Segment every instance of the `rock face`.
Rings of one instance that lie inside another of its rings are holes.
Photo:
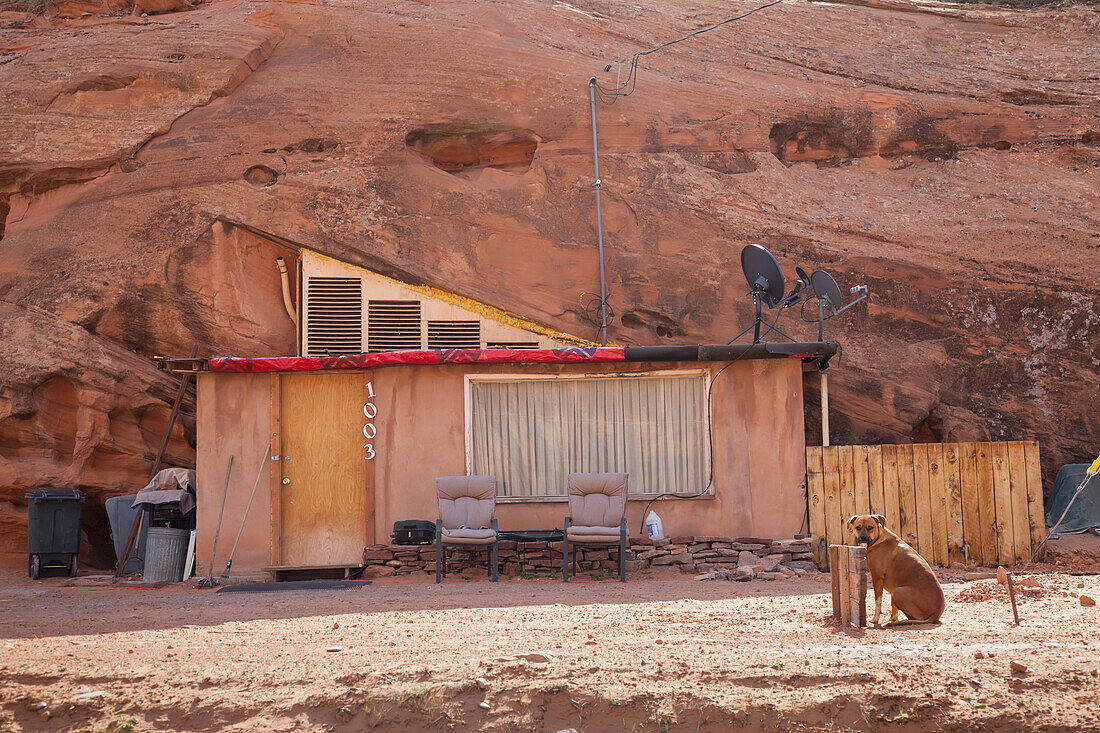
[[[307,247],[399,278],[452,290],[579,335],[595,335],[583,302],[598,287],[588,78],[613,87],[621,69],[604,65],[742,10],[721,2],[486,1],[365,3],[361,0],[227,2],[144,18],[110,12],[51,19],[0,11],[0,551],[22,563],[24,490],[48,483],[79,486],[92,494],[87,527],[98,564],[108,562],[101,501],[144,485],[176,389],[174,378],[155,371],[148,357],[189,352],[264,355],[294,353],[295,328],[283,309],[274,259]],[[829,268],[845,288],[865,282],[872,298],[826,326],[844,347],[830,383],[833,442],[1037,438],[1048,479],[1061,463],[1090,459],[1099,440],[1096,270],[1100,265],[1100,45],[1100,16],[1086,5],[1031,9],[895,2],[818,4],[790,1],[643,59],[634,94],[597,108],[612,341],[627,344],[724,342],[752,318],[737,260],[743,243],[758,242],[773,250],[785,267]],[[193,400],[168,450],[173,464],[194,462]],[[792,335],[812,339],[817,329],[791,312],[778,325]],[[814,380],[808,380],[807,405],[817,405]]]

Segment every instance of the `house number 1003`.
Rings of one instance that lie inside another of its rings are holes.
[[[367,396],[367,400],[364,404],[363,413],[367,421],[364,425],[362,432],[367,441],[373,441],[377,433],[377,429],[373,421],[377,414],[377,409],[372,400],[375,398],[372,382],[368,381],[366,385]],[[372,442],[368,442],[363,446],[366,451],[365,460],[372,460],[376,455]]]

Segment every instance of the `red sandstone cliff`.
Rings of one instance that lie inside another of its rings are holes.
[[[25,490],[43,484],[77,485],[94,495],[87,528],[104,562],[102,498],[142,486],[174,398],[175,382],[150,365],[154,354],[185,355],[196,342],[208,354],[285,354],[294,351],[293,328],[282,309],[273,257],[300,244],[396,276],[453,290],[566,331],[592,336],[579,299],[598,287],[587,79],[615,82],[604,64],[752,6],[725,2],[485,1],[367,3],[360,0],[226,1],[150,17],[71,13],[68,21],[0,11],[0,552],[21,563]],[[834,441],[1038,438],[1047,474],[1063,462],[1091,458],[1100,443],[1097,272],[1100,267],[1100,15],[1094,6],[1069,4],[1028,10],[928,2],[789,2],[645,59],[635,94],[599,111],[612,339],[627,344],[722,341],[750,319],[737,257],[744,242],[764,243],[786,266],[829,267],[845,285],[867,283],[872,300],[829,330],[845,347],[831,383]],[[172,463],[193,462],[192,400],[169,448]],[[813,327],[784,321],[802,336]]]

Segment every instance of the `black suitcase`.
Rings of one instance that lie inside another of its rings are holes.
[[[421,520],[402,520],[394,523],[394,528],[391,536],[393,545],[418,545],[435,543],[435,524],[429,521]]]

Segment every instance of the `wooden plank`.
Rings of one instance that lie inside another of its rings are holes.
[[[886,517],[886,526],[893,532],[902,537],[900,514],[900,502],[898,478],[898,445],[884,445],[882,449],[882,476],[884,501],[885,509],[883,513]]]
[[[918,549],[918,522],[914,467],[915,453],[915,445],[898,445],[897,450],[897,463],[899,502],[899,537],[914,549]]]
[[[833,544],[827,547],[828,552],[832,597],[833,617],[839,620],[843,618],[841,614],[840,593],[840,563],[839,558],[840,546]]]
[[[929,480],[929,452],[926,444],[916,444],[913,451],[913,468],[916,516],[917,551],[931,564],[935,562],[933,550],[933,528],[931,490]]]
[[[822,449],[823,453],[823,469],[826,503],[825,507],[826,525],[826,538],[828,544],[843,544],[843,528],[841,516],[842,511],[840,497],[840,484],[838,462],[838,453],[836,447],[827,447]]]
[[[1013,538],[1013,526],[1011,492],[1011,479],[1009,465],[1008,445],[1004,442],[992,443],[992,458],[994,489],[996,545],[997,549],[997,563],[1001,565],[1010,565],[1014,563],[1015,553]]]
[[[837,446],[838,456],[838,469],[841,510],[840,519],[842,523],[842,534],[835,539],[838,544],[847,545],[851,540],[849,536],[846,523],[850,517],[856,513],[855,493],[853,467],[853,445]]]
[[[1026,441],[1025,446],[1025,465],[1027,481],[1028,507],[1030,534],[1030,543],[1029,556],[1039,545],[1046,536],[1046,526],[1040,458],[1039,445],[1036,441]],[[1040,555],[1040,560],[1045,556],[1045,544],[1043,551]]]
[[[808,446],[807,451],[807,496],[809,520],[811,537],[811,549],[814,554],[814,561],[819,569],[825,569],[828,565],[826,531],[825,501],[822,448],[817,446]]]
[[[1008,444],[1008,464],[1009,470],[1012,513],[1012,522],[1010,530],[1014,551],[1013,560],[1014,564],[1020,564],[1030,559],[1031,541],[1031,531],[1028,515],[1029,511],[1025,446],[1023,442],[1013,441]]]
[[[851,613],[850,592],[847,580],[849,572],[849,554],[846,550],[846,547],[841,546],[838,555],[838,569],[840,596],[841,618],[846,624],[850,618]]]
[[[849,611],[848,622],[857,627],[866,627],[866,620],[867,572],[866,561],[866,549],[862,547],[847,547],[848,586],[849,592]]]
[[[979,518],[980,524],[982,565],[989,567],[997,566],[998,561],[998,544],[996,530],[995,494],[993,468],[993,444],[988,442],[978,444],[974,464],[977,481]]]
[[[963,547],[963,562],[973,565],[983,565],[979,506],[978,479],[975,464],[979,446],[975,443],[964,443],[958,445],[962,515]]]
[[[941,567],[948,566],[947,497],[947,474],[944,468],[943,449],[942,444],[927,444],[925,448],[927,454],[932,526],[931,544],[935,564]]]
[[[867,446],[867,456],[870,514],[878,514],[886,516],[883,480],[882,446]]]
[[[271,373],[270,378],[270,418],[271,456],[269,460],[270,526],[270,549],[269,556],[271,565],[278,565],[282,560],[281,537],[281,510],[283,467],[283,447],[281,423],[281,382],[279,373]]]
[[[871,513],[870,506],[868,469],[868,450],[866,446],[854,446],[852,451],[855,509],[854,514],[867,515]]]
[[[961,444],[952,443],[943,445],[944,470],[947,478],[947,531],[948,559],[950,563],[965,563],[964,545],[965,541],[963,526]]]
[[[363,549],[366,544],[367,504],[364,489],[367,480],[364,456],[363,386],[361,374],[353,373],[307,373],[281,375],[281,423],[283,435],[283,495],[281,510],[281,565],[356,564],[361,562]]]

